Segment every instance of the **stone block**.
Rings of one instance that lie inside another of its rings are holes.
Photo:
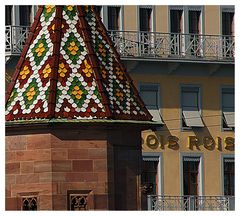
[[[15,197],[13,198],[6,198],[5,201],[5,209],[8,210],[18,210],[17,207],[17,198]]]
[[[66,212],[67,208],[67,196],[65,195],[53,195],[53,210],[65,210]]]
[[[96,173],[87,173],[81,172],[79,173],[75,172],[77,173],[73,172],[75,173],[67,173],[66,176],[66,181],[69,182],[96,182],[98,181],[98,177]]]
[[[5,155],[6,159],[5,157],[6,162],[12,162],[16,161],[16,156],[15,151],[7,151]]]
[[[48,134],[39,134],[35,135],[36,134],[32,135],[27,135],[27,144],[28,142],[27,148],[28,150],[41,149],[49,149],[51,148],[51,144],[50,135]]]
[[[51,154],[50,150],[38,150],[32,151],[34,150],[30,150],[28,151],[17,151],[16,154],[16,160],[19,161],[35,161],[50,160],[51,158]]]
[[[11,151],[12,150],[25,150],[26,148],[27,143],[26,140],[26,136],[24,135],[19,135],[15,136],[7,136],[6,139],[6,149]]]
[[[39,209],[37,210],[52,210],[52,195],[43,195],[39,196]]]
[[[93,171],[96,172],[107,172],[107,163],[106,159],[103,159],[99,160],[94,160],[94,164],[93,168],[94,166]]]
[[[13,174],[9,175],[5,175],[5,184],[8,185],[15,184],[16,182],[16,175],[11,175]]]
[[[47,172],[51,172],[52,170],[52,161],[48,160],[50,161],[34,161],[34,172],[36,173]]]
[[[39,181],[39,174],[27,174],[25,175],[17,175],[16,178],[16,184],[23,184],[34,183],[38,183]]]
[[[54,160],[56,161],[52,161],[52,171],[55,172],[67,172],[72,170],[72,165],[71,161],[63,160]]]
[[[16,163],[6,163],[6,169],[5,167],[6,171],[6,174],[19,174],[20,172],[20,163],[18,162],[14,162]]]
[[[52,149],[51,155],[52,160],[66,160],[68,157],[67,149]]]
[[[26,162],[26,161],[22,162],[20,164],[20,172],[21,174],[28,173],[33,173],[34,171],[34,162],[30,161]]]
[[[97,149],[88,149],[89,160],[90,159],[103,159],[107,158],[107,148],[99,148]]]
[[[73,166],[73,171],[76,172],[92,172],[93,170],[93,160],[73,160],[72,164]]]
[[[68,152],[68,159],[88,159],[88,149],[69,149]]]

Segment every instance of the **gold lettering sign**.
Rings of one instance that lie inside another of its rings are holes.
[[[225,138],[225,142],[226,146],[225,144],[225,149],[232,151],[234,150],[234,138],[232,137],[227,137]]]
[[[178,137],[174,136],[168,136],[168,148],[175,150],[178,150],[179,148],[179,146],[178,141],[179,141]]]
[[[193,150],[193,148],[195,145],[197,149],[200,150],[199,146],[199,142],[197,137],[195,136],[189,136],[188,139],[188,143],[189,149]]]
[[[156,136],[154,135],[148,135],[146,141],[147,146],[150,148],[155,149],[159,146],[159,142]]]
[[[204,147],[209,150],[214,150],[215,146],[215,142],[213,138],[211,137],[204,137],[203,140]]]

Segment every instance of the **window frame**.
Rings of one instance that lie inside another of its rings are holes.
[[[22,205],[23,203],[22,202],[24,198],[31,198],[36,197],[37,203],[37,210],[35,211],[39,211],[40,209],[40,203],[39,192],[21,192],[23,193],[18,193],[17,196],[17,209],[21,211],[26,211],[28,210],[23,210],[23,205]]]
[[[163,117],[161,111],[161,102],[160,91],[161,93],[160,88],[160,84],[156,83],[141,82],[140,84],[139,82],[138,88],[140,96],[142,99],[141,93],[142,95],[141,91],[141,87],[144,86],[158,87],[157,88],[157,108],[156,110],[158,111],[161,118],[162,123],[163,121]],[[145,107],[149,110],[155,110],[152,108],[148,108],[148,106],[146,105],[144,101],[143,100]]]
[[[184,127],[183,124],[183,97],[182,93],[184,88],[194,88],[198,89],[198,110],[201,117],[202,117],[202,90],[201,85],[184,84],[181,84],[180,87],[180,127],[182,132],[191,130],[194,128],[192,127]]]
[[[234,167],[235,165],[234,169],[236,167],[235,164],[235,155],[233,154],[221,154],[221,166],[220,164],[221,169],[220,174],[221,184],[221,188],[222,192],[221,192],[223,196],[225,196],[224,193],[224,160],[227,159],[233,159],[234,161]],[[235,188],[236,190],[236,185],[235,187],[236,183],[234,186],[234,190],[236,194]],[[235,173],[234,171],[234,179],[235,177],[236,171]]]
[[[183,167],[184,157],[192,157],[194,158],[198,157],[200,161],[199,164],[199,175],[198,192],[198,196],[204,196],[204,157],[203,153],[192,153],[180,152],[180,171],[180,192],[181,196],[184,196],[184,172]]]
[[[123,31],[124,29],[124,6],[122,5],[105,5],[103,6],[102,7],[102,13],[103,15],[102,20],[107,30],[112,31]],[[108,27],[108,7],[118,7],[120,8],[119,15],[119,30],[109,30]]]
[[[223,93],[224,89],[232,90],[234,97],[235,99],[235,90],[234,86],[228,85],[223,85],[225,86],[221,86],[220,91],[220,118],[221,124],[220,122],[221,127],[221,131],[223,132],[230,131],[235,131],[235,127],[224,127],[223,122],[224,121],[223,117],[224,119],[223,114]],[[234,105],[234,114],[235,112],[235,104]],[[235,102],[235,100],[233,101]]]
[[[144,156],[146,158],[152,158],[150,157],[157,159],[158,157],[157,177],[158,180],[157,185],[157,195],[162,196],[164,195],[164,186],[163,169],[163,156],[162,152],[142,152],[142,160],[144,160]]]

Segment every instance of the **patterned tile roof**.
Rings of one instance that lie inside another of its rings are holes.
[[[114,47],[100,18],[95,11],[95,6],[75,6],[67,5],[65,6],[41,6],[37,13],[28,39],[18,62],[15,73],[9,87],[6,98],[6,121],[41,119],[101,119],[134,120],[143,121],[153,119],[147,110],[120,59],[119,55]]]

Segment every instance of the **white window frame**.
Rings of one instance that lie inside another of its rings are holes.
[[[157,186],[158,184],[157,190],[157,194],[155,195],[163,196],[164,194],[164,184],[163,179],[164,181],[163,174],[163,154],[160,152],[142,152],[142,159],[149,157],[149,158],[153,157],[151,158],[155,158],[157,159],[158,157],[157,175],[157,180],[158,178]],[[156,161],[157,161],[157,160],[153,160]]]
[[[184,186],[183,169],[183,162],[184,157],[194,157],[194,158],[198,157],[200,159],[199,166],[199,178],[198,196],[204,196],[204,162],[203,153],[180,153],[180,192],[181,196],[184,196]]]
[[[221,154],[221,163],[220,167],[221,167],[220,173],[221,191],[222,189],[221,193],[224,197],[224,160],[228,158],[230,158],[234,160],[234,164],[235,162],[235,155],[233,154]],[[236,194],[236,191],[235,192]]]

